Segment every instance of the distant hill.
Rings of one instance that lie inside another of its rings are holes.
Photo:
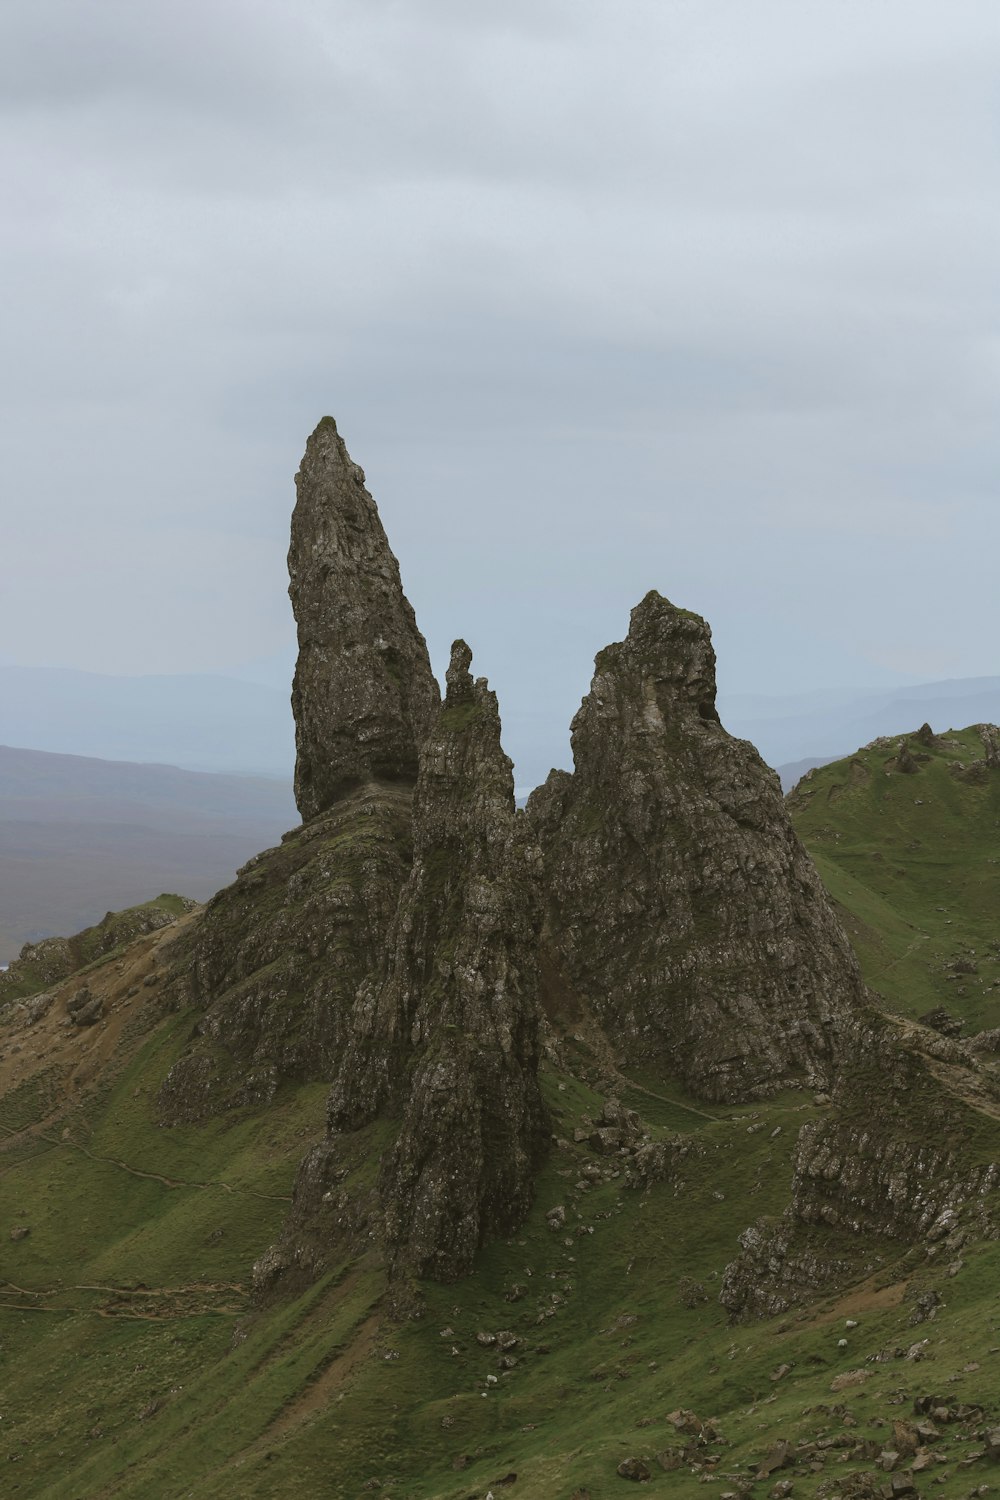
[[[934,682],[860,694],[826,691],[794,696],[776,695],[719,694],[719,711],[729,732],[752,741],[769,764],[790,773],[790,763],[808,760],[815,764],[845,753],[848,746],[866,744],[878,736],[904,733],[927,721],[937,731],[978,722],[1000,721],[1000,676]]]
[[[100,919],[107,910],[132,906],[168,889],[202,901],[229,881],[239,866],[299,822],[289,783],[272,779],[206,774],[166,766],[125,763],[0,746],[0,962],[10,962],[26,941],[77,930]]]
[[[115,676],[64,669],[0,666],[0,743],[29,746],[37,750],[120,761],[163,763],[199,771],[291,778],[294,762],[294,734],[289,699],[291,690],[214,675]]]

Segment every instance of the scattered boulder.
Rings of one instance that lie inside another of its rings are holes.
[[[67,1012],[71,1017],[75,1016],[90,1003],[91,997],[89,985],[84,984],[69,997],[66,1003]]]
[[[88,991],[88,999],[71,1012],[71,1019],[77,1027],[84,1028],[94,1025],[101,1019],[104,1013],[104,1002],[101,996],[90,996]]]
[[[640,1482],[649,1482],[653,1476],[647,1465],[638,1458],[630,1457],[619,1463],[616,1472],[620,1478]]]
[[[772,1445],[764,1459],[759,1463],[756,1477],[760,1480],[768,1478],[774,1473],[797,1462],[795,1447],[787,1440],[779,1439]]]

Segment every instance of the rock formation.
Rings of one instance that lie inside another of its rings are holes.
[[[651,591],[632,613],[628,638],[598,654],[592,686],[571,726],[575,773],[554,772],[527,804],[544,852],[547,895],[545,939],[570,983],[600,1020],[627,1061],[657,1059],[707,1099],[734,1100],[763,1096],[790,1079],[821,1081],[835,1058],[837,1030],[865,997],[856,962],[811,862],[790,826],[777,778],[749,743],[728,736],[715,708],[715,658],[705,621]]]
[[[984,748],[984,760],[986,767],[990,770],[1000,769],[1000,729],[994,724],[982,723],[977,726]]]
[[[740,1236],[740,1254],[726,1270],[720,1299],[736,1320],[776,1314],[815,1295],[822,1288],[871,1274],[883,1263],[887,1246],[912,1247],[921,1259],[953,1258],[972,1236],[995,1235],[994,1208],[988,1200],[1000,1183],[1000,1167],[967,1147],[981,1126],[971,1105],[976,1093],[989,1088],[991,1112],[1000,1101],[997,1085],[981,1074],[973,1079],[971,1056],[961,1044],[915,1025],[900,1031],[873,1013],[849,1028],[829,1115],[802,1128],[796,1147],[790,1204],[778,1222],[761,1221]]]
[[[401,1123],[383,1161],[379,1186],[383,1231],[395,1273],[452,1280],[470,1270],[475,1252],[488,1237],[517,1228],[530,1206],[533,1179],[548,1133],[538,1082],[538,932],[541,920],[539,884],[541,857],[514,802],[512,764],[501,748],[497,701],[484,679],[471,679],[469,647],[457,641],[452,652],[445,703],[423,751],[413,810],[414,862],[389,934],[384,965],[360,988],[329,1106],[330,1141],[326,1153],[308,1158],[298,1197],[301,1220],[312,1220],[328,1179],[352,1148],[341,1139],[383,1114]]]
[[[990,723],[980,723],[973,726],[978,734],[983,746],[984,755],[966,764],[952,763],[950,770],[957,780],[982,785],[988,783],[992,772],[1000,768],[1000,728]]]
[[[378,959],[410,862],[410,804],[421,742],[439,703],[439,689],[374,503],[331,418],[323,418],[308,441],[299,472],[289,555],[290,591],[301,642],[293,692],[297,742],[296,797],[305,826],[243,868],[236,883],[214,898],[176,967],[173,986],[176,1002],[202,1009],[191,1046],[167,1078],[159,1100],[165,1121],[193,1120],[236,1106],[267,1103],[283,1079],[330,1079],[345,1041],[344,1025],[356,988]]]
[[[199,1010],[189,1048],[170,1071],[160,1092],[160,1114],[166,1124],[203,1119],[235,1107],[267,1105],[283,1081],[330,1080],[345,1041],[345,1028],[356,988],[380,956],[399,894],[410,868],[410,788],[368,784],[359,788],[245,866],[234,883],[211,899],[199,922],[182,943],[167,987],[174,1004]]]
[[[780,1225],[751,1227],[726,1281],[726,1303],[737,1317],[787,1304],[804,1288],[855,1264],[842,1236],[855,1221],[878,1237],[927,1234],[962,1195],[986,1189],[955,1153],[948,1101],[935,1113],[943,1143],[914,1155],[903,1104],[912,1093],[936,1099],[922,1063],[871,1013],[854,956],[787,815],[778,780],[749,744],[728,736],[715,711],[715,661],[707,624],[652,592],[634,609],[627,639],[599,653],[592,688],[573,721],[574,774],[555,772],[518,813],[494,694],[470,673],[471,651],[455,642],[443,706],[372,499],[329,419],[311,436],[299,477],[289,570],[301,644],[294,695],[298,740],[297,794],[306,822],[214,899],[185,938],[163,994],[200,1011],[191,1042],[160,1090],[161,1120],[169,1123],[270,1101],[283,1080],[330,1079],[327,1136],[305,1156],[283,1237],[254,1268],[257,1291],[303,1283],[340,1256],[375,1248],[387,1258],[395,1307],[404,1307],[414,1278],[454,1279],[468,1273],[480,1246],[523,1222],[550,1130],[538,1083],[540,975],[552,1017],[584,1007],[624,1064],[654,1063],[709,1100],[757,1099],[789,1084],[835,1088],[835,1107],[799,1139],[791,1205]],[[871,1058],[886,1076],[878,1109],[862,1121]],[[822,1257],[809,1248],[809,1230],[819,1223],[838,1232]],[[607,1122],[595,1132],[601,1149],[623,1150],[620,1127]],[[960,1045],[919,1027],[925,1048]]]
[[[326,809],[348,789],[376,778],[412,784],[416,776],[418,750],[440,698],[423,638],[402,589],[398,564],[389,546],[375,503],[365,487],[363,470],[352,461],[331,417],[324,417],[310,438],[296,480],[297,493],[288,558],[291,602],[297,623],[299,647],[292,699],[296,728],[295,797],[304,822]]]

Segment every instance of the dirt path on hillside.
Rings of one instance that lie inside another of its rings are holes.
[[[44,1141],[51,1148],[61,1148],[79,1151],[95,1162],[111,1165],[139,1178],[156,1181],[169,1189],[190,1188],[201,1190],[216,1189],[231,1195],[245,1195],[266,1201],[291,1203],[291,1195],[267,1194],[254,1189],[236,1187],[219,1179],[205,1182],[171,1178],[155,1171],[137,1168],[120,1159],[94,1152],[81,1143],[68,1139],[56,1138],[46,1134],[40,1127],[28,1127],[16,1132],[0,1124],[0,1130],[10,1139],[14,1137],[29,1137]],[[32,1156],[19,1159],[6,1168],[6,1173],[34,1161],[38,1158]]]

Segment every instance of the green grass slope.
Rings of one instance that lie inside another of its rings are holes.
[[[982,758],[984,748],[976,728],[942,734],[926,747],[909,738],[917,769],[907,774],[896,769],[897,740],[876,742],[852,756],[811,772],[789,796],[788,804],[796,828],[839,907],[868,981],[897,1012],[915,1018],[939,1005],[965,1020],[967,1033],[1000,1025],[1000,770],[969,778],[956,772]]]
[[[886,1444],[916,1395],[931,1392],[1000,1410],[1000,1343],[995,1296],[1000,1246],[972,1247],[954,1274],[886,1244],[884,1275],[786,1319],[730,1329],[716,1297],[722,1273],[746,1224],[784,1208],[797,1128],[821,1111],[807,1095],[789,1094],[757,1107],[706,1110],[654,1076],[636,1077],[627,1093],[655,1141],[676,1142],[682,1128],[686,1150],[671,1180],[642,1184],[624,1158],[599,1156],[572,1136],[599,1112],[603,1098],[572,1074],[548,1068],[543,1079],[557,1133],[530,1218],[518,1236],[487,1248],[470,1278],[454,1286],[426,1286],[426,1316],[398,1326],[382,1316],[383,1271],[375,1257],[335,1268],[295,1301],[256,1310],[248,1293],[252,1262],[278,1234],[302,1152],[323,1130],[324,1086],[286,1088],[267,1111],[242,1112],[204,1126],[158,1127],[153,1107],[158,1084],[190,1034],[190,1014],[158,1015],[142,983],[123,1016],[117,1047],[86,1089],[73,1089],[65,1049],[100,1042],[44,1036],[38,1054],[63,1085],[46,1088],[44,1071],[6,1094],[0,1116],[4,1267],[0,1295],[4,1380],[0,1450],[5,1493],[13,1496],[311,1500],[376,1494],[401,1500],[460,1500],[487,1495],[608,1498],[623,1492],[616,1466],[631,1457],[648,1464],[651,1492],[696,1496],[711,1479],[723,1493],[750,1480],[774,1442],[809,1443],[788,1473],[800,1494],[873,1465],[857,1455],[859,1442]],[[974,1479],[960,1464],[981,1447],[974,1422],[944,1428],[934,1475],[942,1496],[967,1496]],[[676,1459],[690,1438],[670,1418],[680,1408],[715,1422],[717,1433]],[[911,1327],[919,1297],[932,1288],[942,1301],[934,1321]],[[135,988],[143,963],[120,975],[120,959],[107,967],[114,983]],[[861,1370],[841,1392],[830,1388],[840,1375]],[[566,1221],[554,1230],[546,1214],[560,1205]],[[976,1482],[994,1472],[976,1459]]]

